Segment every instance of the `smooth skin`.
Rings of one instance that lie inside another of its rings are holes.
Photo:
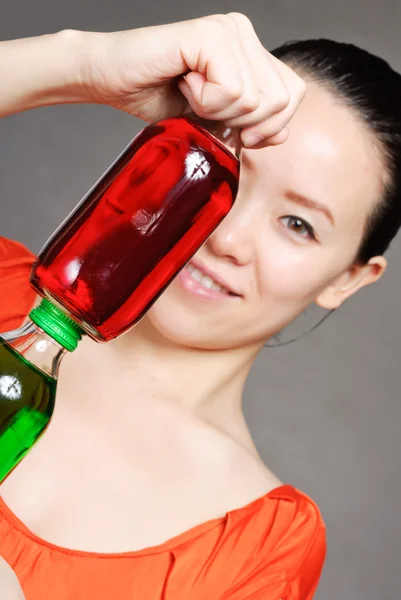
[[[386,175],[379,151],[367,130],[354,114],[315,82],[306,80],[264,50],[248,18],[241,14],[212,16],[185,22],[116,33],[61,32],[54,35],[0,44],[1,81],[0,112],[3,116],[38,106],[67,102],[104,103],[126,111],[148,122],[193,111],[203,118],[222,121],[240,129],[243,143],[240,191],[233,209],[195,257],[196,265],[212,271],[235,295],[206,298],[178,277],[135,329],[111,344],[99,345],[85,338],[77,351],[65,359],[52,427],[0,488],[5,501],[23,522],[40,537],[64,547],[101,552],[133,551],[156,545],[196,525],[253,501],[282,483],[261,460],[242,413],[243,387],[253,362],[265,342],[314,302],[327,309],[337,308],[358,289],[379,279],[386,267],[385,258],[376,256],[365,266],[354,263],[367,218],[381,194]],[[34,503],[28,493],[34,484],[37,491]],[[109,515],[106,528],[103,515]]]

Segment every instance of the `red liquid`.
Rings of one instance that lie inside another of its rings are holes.
[[[182,118],[166,120],[145,129],[129,146],[50,239],[40,253],[32,270],[31,283],[37,292],[60,304],[86,331],[91,337],[100,341],[109,341],[126,331],[141,318],[180,270],[198,250],[232,207],[238,189],[239,162],[226,148],[201,128]]]

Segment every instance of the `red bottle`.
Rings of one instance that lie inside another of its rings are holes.
[[[90,337],[98,341],[109,341],[131,328],[146,312],[180,270],[200,247],[230,210],[238,190],[239,172],[239,161],[223,144],[201,127],[186,118],[172,118],[147,127],[138,135],[49,240],[39,254],[31,273],[31,284],[36,291],[58,305],[78,323]]]

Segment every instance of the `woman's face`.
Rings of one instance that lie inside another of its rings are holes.
[[[235,347],[260,345],[294,319],[310,304],[316,302],[326,308],[335,308],[360,287],[378,278],[385,267],[385,259],[379,258],[364,266],[354,266],[354,259],[362,238],[367,218],[382,194],[384,170],[370,133],[356,120],[351,111],[316,84],[311,83],[303,103],[291,122],[289,139],[281,146],[258,150],[243,150],[240,189],[233,209],[187,266],[150,310],[147,319],[158,332],[172,341],[187,346],[209,349],[226,349]],[[213,284],[216,280],[226,288],[220,290]]]

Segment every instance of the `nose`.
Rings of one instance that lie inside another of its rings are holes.
[[[228,258],[233,263],[239,265],[245,265],[252,262],[255,253],[256,215],[250,202],[246,202],[244,196],[239,194],[230,212],[212,234],[206,243],[207,248],[216,256]]]

